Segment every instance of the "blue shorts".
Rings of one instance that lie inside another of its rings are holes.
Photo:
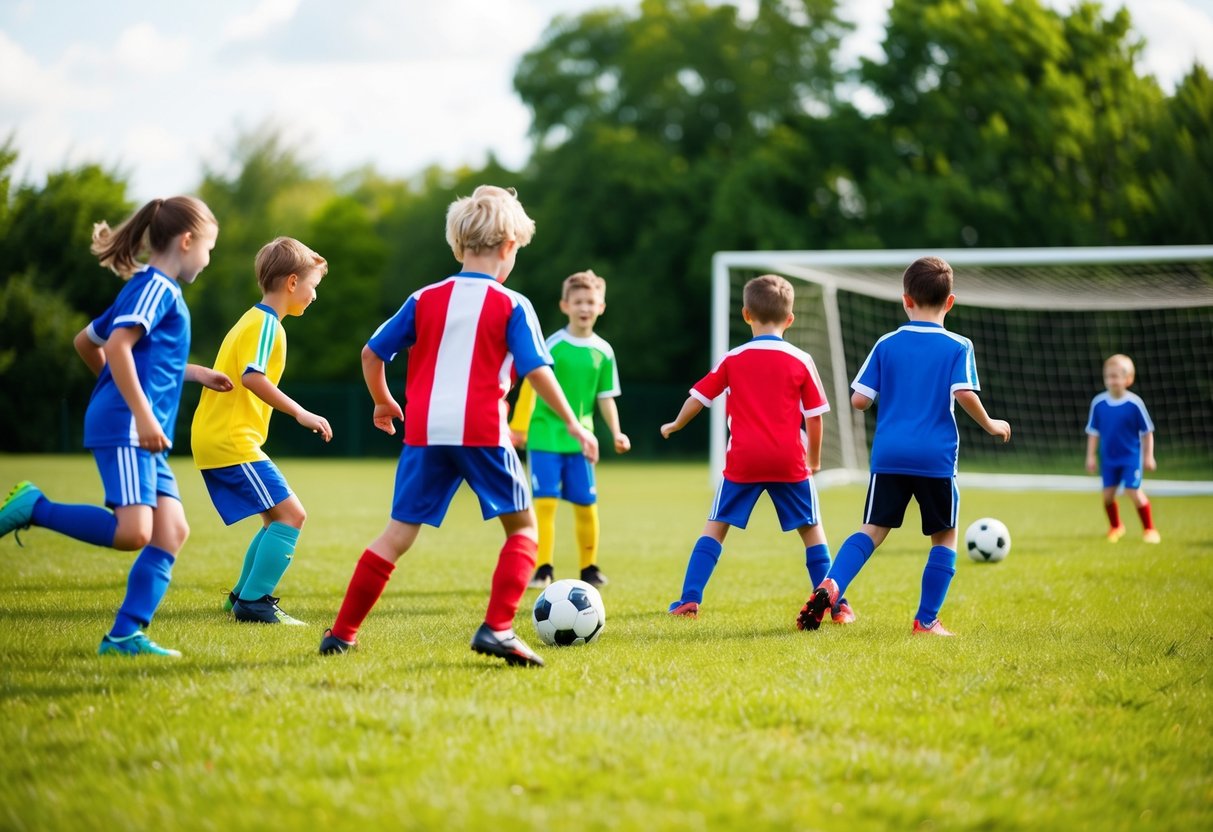
[[[93,448],[94,458],[102,480],[106,506],[113,508],[135,505],[146,505],[156,508],[159,495],[181,500],[177,483],[167,460],[167,452],[152,452],[132,446]]]
[[[900,528],[910,499],[915,499],[919,505],[922,534],[930,535],[957,527],[959,493],[955,477],[931,477],[905,474],[873,473],[870,478],[863,518],[864,523],[886,528]]]
[[[774,504],[782,530],[787,531],[818,524],[816,508],[817,500],[815,485],[811,477],[799,482],[779,482],[737,483],[722,479],[713,503],[708,519],[725,523],[731,526],[744,529],[759,497],[765,489]]]
[[[402,450],[397,468],[391,518],[399,522],[440,526],[458,486],[466,480],[479,499],[482,515],[486,520],[503,514],[527,510],[531,507],[531,498],[523,468],[516,451],[512,447],[412,446],[406,444]]]
[[[213,503],[225,524],[231,525],[247,517],[267,511],[288,498],[293,494],[280,472],[271,460],[262,460],[213,469],[203,469],[201,473]]]
[[[537,498],[552,498],[563,499],[579,505],[590,505],[596,503],[597,498],[594,467],[582,453],[562,453],[533,450],[528,452],[533,496]]]
[[[1101,464],[1102,483],[1104,488],[1115,487],[1123,484],[1125,489],[1139,489],[1142,484],[1143,474],[1140,462],[1135,461],[1124,463],[1105,463]]]

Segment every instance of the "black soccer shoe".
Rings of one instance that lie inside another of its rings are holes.
[[[326,629],[319,648],[320,655],[327,655],[344,654],[356,648],[357,642],[347,642],[335,636],[331,629]]]
[[[504,659],[507,664],[538,667],[544,666],[544,661],[515,634],[502,639],[495,635],[492,629],[486,624],[482,624],[476,632],[471,642],[471,649],[475,652]]]
[[[280,599],[269,595],[265,595],[255,601],[247,601],[239,598],[234,602],[233,615],[236,621],[250,623],[281,624],[296,626],[307,626],[304,622],[294,618],[283,611],[277,604]]]
[[[581,570],[579,579],[595,587],[602,587],[609,583],[609,579],[599,569],[597,565],[591,565]]]

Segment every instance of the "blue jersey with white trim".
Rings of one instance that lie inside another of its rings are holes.
[[[109,308],[89,324],[88,335],[96,344],[104,344],[115,329],[138,326],[145,333],[133,344],[132,353],[139,383],[164,434],[172,442],[190,346],[190,316],[178,283],[153,267],[147,267],[130,278]],[[138,446],[138,436],[133,415],[118,389],[107,363],[99,376],[85,415],[84,445],[88,448]]]
[[[980,390],[972,343],[968,339],[948,331],[942,325],[929,322],[912,322],[879,338],[851,386],[853,390],[876,401],[876,428],[871,451],[871,472],[950,478],[956,473],[959,439],[954,410],[956,390]]]
[[[1142,451],[1141,436],[1154,431],[1153,424],[1143,400],[1135,394],[1127,391],[1118,399],[1105,392],[1098,395],[1093,399],[1086,428],[1088,434],[1100,437],[1100,459],[1105,464],[1128,465],[1140,468]]]

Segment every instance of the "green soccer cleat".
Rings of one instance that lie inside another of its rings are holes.
[[[19,530],[29,529],[34,506],[42,496],[42,492],[29,481],[23,481],[16,484],[0,506],[0,539],[12,531],[19,546],[23,544],[15,533]]]
[[[111,654],[128,656],[149,655],[178,658],[182,656],[181,651],[165,648],[150,640],[145,633],[138,631],[130,636],[119,638],[115,638],[107,634],[103,638],[98,650],[98,655],[106,655]]]
[[[229,591],[225,599],[222,604],[222,610],[229,613],[233,612],[234,606],[238,598],[237,594],[235,592]]]

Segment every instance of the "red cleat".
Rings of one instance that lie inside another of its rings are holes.
[[[849,604],[845,601],[841,601],[831,608],[831,619],[833,623],[843,625],[852,623],[856,620],[856,616]]]
[[[697,602],[690,601],[688,602],[677,602],[670,607],[669,611],[669,615],[680,616],[694,619],[698,616],[699,605]]]
[[[916,635],[922,634],[926,635],[945,636],[950,637],[956,635],[947,630],[937,618],[930,626],[924,626],[916,619],[913,623],[912,633]]]
[[[819,628],[827,609],[831,609],[837,602],[840,593],[837,583],[832,579],[826,578],[814,591],[800,611],[796,623],[797,628],[801,630],[815,630]]]

